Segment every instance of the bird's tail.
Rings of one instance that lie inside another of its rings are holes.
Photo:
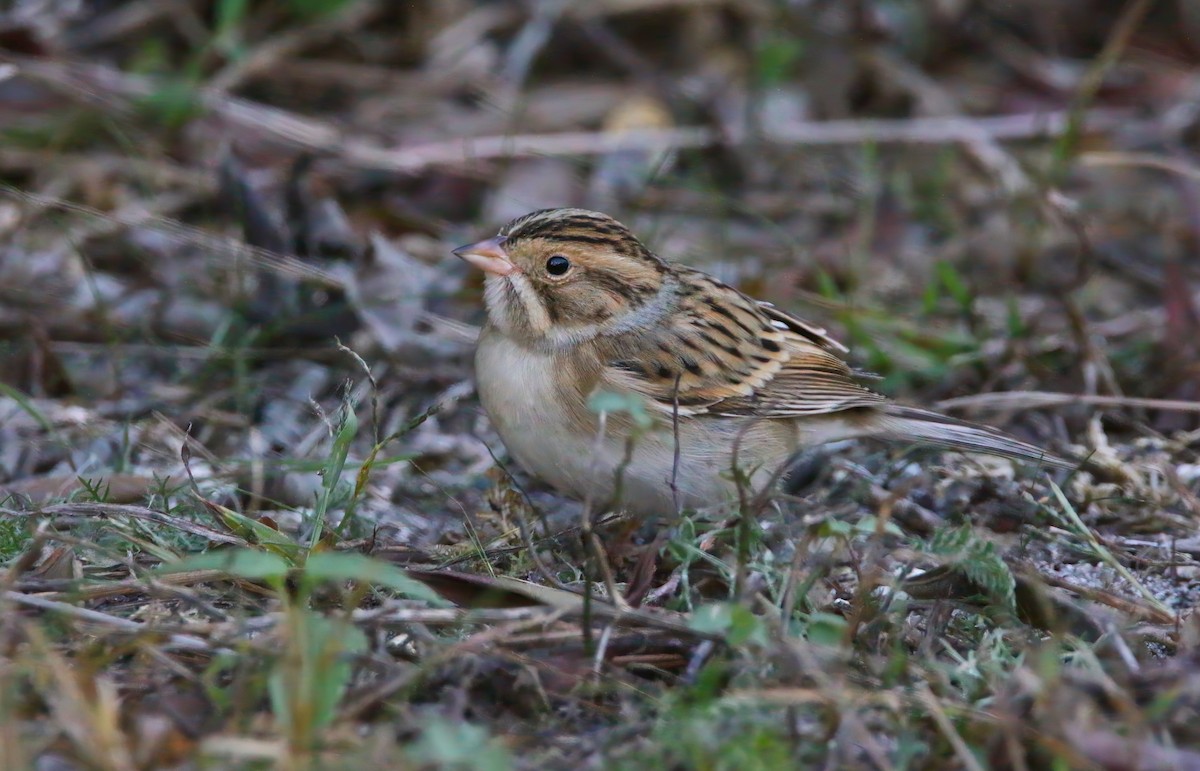
[[[889,405],[884,409],[885,423],[881,436],[889,439],[924,443],[944,448],[1002,456],[1034,464],[1074,470],[1079,465],[1058,457],[1039,447],[1017,440],[996,429],[956,419],[933,412],[900,405]]]

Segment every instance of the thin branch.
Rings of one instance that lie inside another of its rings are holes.
[[[1134,397],[1077,394],[1034,391],[1014,391],[971,395],[942,400],[936,404],[937,409],[946,410],[982,407],[996,409],[1036,409],[1045,407],[1084,404],[1095,406],[1155,409],[1183,412],[1200,412],[1200,402]]]
[[[994,141],[1038,139],[1057,136],[1067,128],[1068,113],[1059,111],[973,118],[950,117],[885,120],[842,120],[818,122],[799,122],[775,128],[759,138],[744,133],[728,135],[707,128],[685,127],[667,130],[633,130],[622,132],[563,132],[548,134],[503,135],[456,139],[396,149],[378,147],[364,141],[352,140],[342,146],[339,159],[354,166],[398,172],[414,172],[431,166],[472,164],[488,160],[535,156],[579,156],[607,154],[624,150],[658,151],[706,148],[726,142],[740,144],[754,139],[774,144],[804,146],[835,146],[865,144],[977,144],[984,138]],[[1097,111],[1088,114],[1088,125],[1095,130],[1104,130],[1129,121],[1125,112]]]
[[[32,595],[7,590],[3,595],[3,599],[14,603],[62,614],[80,621],[92,623],[127,632],[159,634],[159,630],[147,624],[85,608]],[[212,651],[214,647],[200,638],[189,635],[172,634],[167,637],[167,647],[183,650]]]
[[[961,144],[978,147],[981,140],[1004,141],[1039,139],[1059,136],[1072,127],[1073,114],[1065,110],[972,118],[954,117],[877,120],[842,120],[794,123],[773,128],[761,137],[747,132],[728,133],[702,127],[616,132],[579,132],[471,137],[432,142],[404,148],[387,148],[363,137],[347,134],[337,126],[207,88],[197,90],[199,103],[230,124],[253,129],[257,137],[265,135],[358,168],[411,174],[435,166],[468,166],[489,160],[536,156],[583,156],[607,154],[623,150],[661,151],[755,142],[801,146],[835,146],[864,144]],[[61,63],[1,54],[0,61],[15,64],[25,75],[71,90],[80,100],[106,111],[123,109],[113,98],[146,98],[162,85],[152,78],[128,74],[91,63]],[[1082,116],[1091,129],[1101,131],[1130,125],[1131,113],[1123,110],[1092,110]]]

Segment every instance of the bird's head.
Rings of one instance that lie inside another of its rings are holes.
[[[650,252],[625,226],[605,214],[579,209],[563,208],[537,211],[518,218],[504,226],[497,236],[453,250],[456,255],[486,272],[485,298],[490,321],[503,333],[530,346],[559,349],[600,336],[632,331],[655,322],[667,312],[673,283],[669,265]]]

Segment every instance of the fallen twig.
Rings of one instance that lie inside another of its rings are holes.
[[[981,407],[995,409],[1035,409],[1054,406],[1085,404],[1094,406],[1155,409],[1184,412],[1200,412],[1200,402],[1178,400],[1117,396],[1073,394],[1037,391],[1012,391],[969,395],[943,400],[937,403],[937,408],[944,410],[977,408]]]

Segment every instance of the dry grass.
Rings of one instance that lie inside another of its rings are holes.
[[[577,3],[133,0],[90,4],[18,2],[0,24],[0,768],[951,768],[1200,769],[1200,269],[1200,173],[1200,21],[1187,2],[808,2],[617,0]],[[480,316],[478,281],[448,251],[530,208],[585,204],[620,215],[658,249],[831,327],[890,394],[994,423],[1046,446],[1088,455],[1109,473],[1057,476],[990,460],[863,443],[827,448],[804,459],[788,490],[658,523],[609,522],[584,538],[578,509],[511,467],[473,397],[469,359]]]

